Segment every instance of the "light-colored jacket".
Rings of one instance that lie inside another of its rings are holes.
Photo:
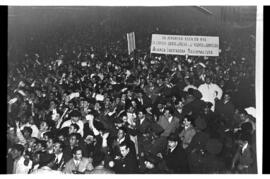
[[[205,84],[200,85],[198,89],[201,92],[202,96],[202,100],[206,102],[211,102],[213,105],[211,109],[213,112],[215,108],[215,98],[221,99],[223,92],[221,88],[217,85],[212,83],[208,84],[204,83]]]
[[[87,158],[83,157],[78,166],[76,166],[73,158],[69,160],[66,164],[64,169],[63,172],[64,173],[72,174],[72,171],[75,170],[81,172],[85,172],[86,170],[89,171],[93,170],[94,166],[93,168],[92,162],[92,158]]]

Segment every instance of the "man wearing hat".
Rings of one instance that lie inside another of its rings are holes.
[[[189,169],[187,156],[185,151],[184,150],[180,144],[179,146],[179,138],[177,134],[173,134],[168,137],[168,149],[166,153],[164,155],[164,159],[168,168],[171,172],[172,173],[182,174],[186,174],[189,173]]]

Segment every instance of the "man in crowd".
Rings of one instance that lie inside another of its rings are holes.
[[[205,81],[205,83],[200,85],[198,88],[202,95],[202,100],[206,102],[211,102],[213,105],[211,109],[213,112],[215,108],[215,105],[216,101],[221,99],[223,92],[222,90],[218,85],[211,82],[211,78],[210,76],[206,76]]]

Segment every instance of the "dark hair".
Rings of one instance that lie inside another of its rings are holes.
[[[54,144],[59,143],[60,145],[60,147],[63,151],[65,149],[65,145],[62,141],[58,140],[56,140],[55,139]]]
[[[44,152],[40,153],[40,164],[39,168],[40,168],[47,165],[55,160],[55,155],[46,153],[47,152]]]
[[[36,145],[41,144],[42,147],[44,148],[48,147],[46,145],[46,141],[43,140],[39,140],[35,143],[38,144]]]
[[[122,142],[119,146],[120,147],[125,146],[127,146],[125,147],[130,149],[130,144],[127,142],[126,141]]]
[[[146,108],[139,108],[137,113],[142,112],[144,115],[148,112],[144,109]]]
[[[80,129],[79,125],[75,124],[77,123],[73,123],[69,126],[73,126],[77,131]]]
[[[44,136],[48,136],[49,139],[54,139],[54,134],[50,131],[46,132],[42,135]]]
[[[123,126],[121,126],[121,128],[120,126],[118,130],[122,130],[126,135],[127,133],[127,128]]]
[[[27,127],[27,126],[23,128],[23,132],[24,131],[30,132],[29,133],[31,137],[33,131],[31,127]]]
[[[174,113],[173,109],[171,107],[167,107],[163,110],[166,111],[167,109],[172,116]]]
[[[104,152],[99,151],[95,153],[93,158],[93,162],[92,163],[94,167],[95,167],[101,164],[102,160],[103,162],[105,158],[105,156]]]
[[[77,110],[73,110],[69,115],[71,117],[81,117],[81,113]]]
[[[20,152],[21,152],[22,155],[25,149],[23,145],[19,144],[16,144],[11,148],[16,150]]]
[[[169,135],[167,139],[169,140],[167,141],[179,141],[179,136],[176,134],[170,134],[170,137]]]
[[[70,139],[71,137],[75,136],[77,140],[80,140],[81,139],[81,135],[78,133],[71,133],[69,136]]]
[[[72,149],[72,154],[75,155],[77,151],[81,150],[82,152],[82,156],[83,154],[83,149],[81,147],[77,146]]]

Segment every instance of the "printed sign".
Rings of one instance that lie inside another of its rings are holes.
[[[162,54],[182,55],[197,56],[219,56],[219,37],[203,36],[188,36],[174,35],[170,35],[152,34],[151,49],[151,53]]]

